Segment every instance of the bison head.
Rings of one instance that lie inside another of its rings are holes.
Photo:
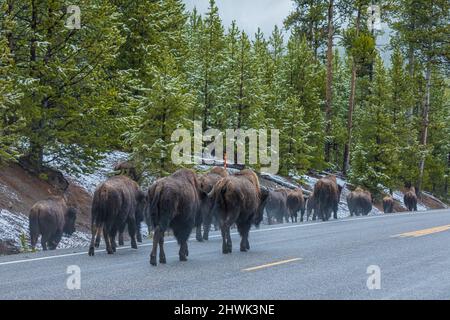
[[[65,223],[63,228],[63,232],[67,235],[71,235],[76,231],[75,227],[76,217],[78,211],[76,208],[70,207],[69,207],[66,213],[65,218]]]

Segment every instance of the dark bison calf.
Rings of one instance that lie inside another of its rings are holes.
[[[408,210],[409,211],[417,211],[417,197],[414,186],[413,188],[412,186],[404,195],[404,203]]]
[[[391,213],[393,212],[394,202],[393,198],[390,196],[385,196],[383,199],[383,209],[384,213]]]
[[[315,209],[316,204],[315,203],[315,198],[313,193],[312,193],[307,200],[306,206],[307,218],[307,222],[309,219],[311,214],[313,214],[312,220],[316,220],[317,216],[317,212]]]
[[[268,189],[260,188],[258,178],[253,171],[246,169],[240,172],[222,179],[215,185],[209,196],[214,199],[213,213],[219,218],[223,242],[222,251],[225,254],[232,252],[232,244],[230,232],[231,226],[236,223],[238,231],[241,236],[240,250],[244,252],[250,249],[248,238],[250,229],[252,223],[258,226],[263,218],[263,211],[269,194]]]
[[[196,239],[201,242],[204,240],[208,240],[209,236],[209,233],[212,222],[216,225],[216,218],[212,214],[212,202],[210,198],[206,196],[209,192],[210,193],[213,187],[219,180],[228,175],[227,170],[221,167],[214,167],[207,173],[199,176],[198,179],[201,192],[201,197],[200,208],[197,213],[195,220],[196,228]],[[202,232],[201,228],[203,224],[203,237]]]
[[[75,225],[77,210],[76,208],[68,206],[65,199],[61,197],[54,196],[46,200],[40,201],[33,205],[30,211],[29,218],[29,229],[32,249],[36,249],[35,248],[39,235],[41,235],[41,242],[43,250],[51,249],[52,250],[56,249],[64,233],[70,235],[75,232]]]
[[[298,212],[299,211],[301,212],[301,216],[300,221],[303,221],[304,216],[305,212],[305,201],[302,190],[301,188],[297,188],[289,191],[287,198],[287,207],[291,218],[291,222],[297,222]]]
[[[316,215],[324,221],[328,221],[331,216],[331,212],[334,212],[334,219],[337,219],[338,206],[342,187],[337,184],[336,177],[333,175],[331,175],[326,177],[322,178],[315,184],[313,193],[315,198],[314,203],[315,204],[314,209]]]
[[[267,213],[268,219],[268,223],[272,225],[272,219],[275,219],[279,223],[283,222],[284,217],[288,216],[287,199],[288,191],[284,189],[278,189],[270,191],[267,199],[265,209]]]
[[[137,250],[136,235],[136,221],[142,219],[144,209],[146,201],[145,193],[140,190],[138,184],[128,177],[122,175],[112,177],[100,185],[95,191],[93,200],[92,209],[91,225],[92,237],[88,255],[93,256],[95,251],[94,247],[99,247],[102,232],[104,237],[106,248],[108,254],[113,254],[116,250],[117,245],[115,239],[117,232],[123,233],[126,226],[128,226],[128,230],[131,240],[131,247]]]
[[[150,202],[146,214],[147,222],[152,224],[154,229],[153,244],[152,250],[150,256],[150,264],[156,266],[158,261],[156,259],[158,244],[160,249],[159,258],[159,263],[166,263],[166,258],[164,250],[164,232],[170,227],[173,231],[175,237],[180,245],[179,256],[179,261],[186,261],[189,253],[187,241],[194,225],[195,220],[200,204],[200,189],[196,174],[192,170],[182,169],[169,176],[158,180],[149,188],[148,195]]]
[[[372,198],[370,192],[362,189],[358,186],[354,191],[350,192],[347,196],[347,202],[351,217],[355,214],[355,215],[359,216],[360,215],[367,215],[372,209]]]

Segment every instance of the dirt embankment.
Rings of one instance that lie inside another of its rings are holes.
[[[46,175],[46,180],[42,179],[26,170],[18,164],[13,163],[0,167],[0,209],[3,208],[15,213],[21,213],[27,216],[31,208],[37,201],[45,199],[53,195],[62,195],[63,191],[55,185],[51,175]],[[92,196],[81,187],[69,182],[68,188],[66,192],[68,196],[69,203],[75,203],[82,213],[77,218],[77,230],[82,231],[88,231],[90,224],[90,215]]]

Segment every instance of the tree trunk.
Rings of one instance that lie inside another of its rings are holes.
[[[348,138],[347,142],[344,147],[343,166],[343,172],[344,176],[347,175],[350,164],[350,152],[352,141],[353,114],[354,109],[356,89],[357,67],[356,63],[353,58],[352,63],[351,88],[349,100],[348,118],[347,127]],[[356,38],[359,34],[361,9],[359,6],[356,21]]]
[[[431,64],[429,61],[427,65],[425,80],[426,80],[426,90],[425,103],[422,118],[422,131],[420,144],[424,153],[421,158],[419,166],[419,177],[417,185],[417,191],[419,195],[422,190],[423,178],[424,172],[426,155],[425,151],[427,144],[428,137],[429,117],[430,104],[431,90]]]
[[[333,34],[334,30],[333,25],[333,15],[334,5],[333,0],[330,0],[328,8],[328,27],[327,50],[327,72],[326,95],[326,138],[327,138],[325,146],[325,161],[328,162],[330,161],[330,155],[332,143],[329,139],[331,135],[332,123],[332,100],[333,69]]]
[[[28,157],[32,165],[39,173],[42,168],[43,160],[43,147],[41,139],[41,131],[43,127],[43,119],[41,118],[32,125],[33,136],[30,140],[29,152]],[[37,78],[38,76],[36,68],[37,54],[37,22],[38,18],[37,15],[37,11],[36,0],[31,0],[31,18],[30,22],[32,33],[30,44],[30,67],[29,73],[31,78]]]

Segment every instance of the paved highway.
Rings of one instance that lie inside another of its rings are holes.
[[[167,264],[151,267],[148,261],[151,243],[146,241],[137,251],[124,246],[114,255],[108,255],[102,250],[97,251],[95,257],[89,257],[85,248],[0,257],[0,299],[450,299],[450,210],[438,210],[416,213],[409,213],[341,219],[336,221],[264,226],[250,233],[251,250],[246,253],[239,252],[239,235],[233,234],[233,254],[227,255],[221,254],[221,238],[217,232],[213,232],[210,241],[201,244],[191,239],[189,262],[178,262],[178,245],[170,238],[166,238]],[[67,283],[70,276],[67,272],[68,266],[78,265],[80,272],[80,289],[69,290]]]

